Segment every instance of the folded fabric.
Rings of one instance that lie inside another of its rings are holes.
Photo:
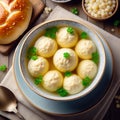
[[[80,115],[73,117],[67,117],[69,118],[63,117],[57,117],[46,114],[38,110],[31,105],[25,98],[22,94],[16,83],[16,82],[13,71],[13,67],[11,67],[11,68],[3,80],[0,85],[6,86],[8,88],[14,93],[17,98],[19,102],[18,107],[18,109],[22,115],[27,119],[25,120],[31,120],[31,118],[35,120],[63,120],[67,119],[72,120],[74,119],[79,120],[79,119],[84,120],[88,117],[94,120],[101,120],[105,114],[109,106],[112,101],[113,98],[119,87],[120,83],[120,72],[119,70],[120,66],[119,62],[120,60],[120,56],[118,53],[118,51],[120,51],[119,43],[120,45],[120,39],[112,35],[107,32],[106,32],[100,28],[86,21],[85,21],[79,17],[58,6],[52,11],[52,12],[48,18],[47,20],[51,20],[55,19],[64,18],[75,19],[85,23],[93,27],[102,34],[109,44],[110,47],[113,54],[113,56],[115,59],[114,65],[115,69],[115,71],[114,82],[112,82],[110,87],[106,94],[106,95],[103,100],[99,103],[99,109],[95,110],[91,114],[91,116],[89,116],[90,110],[89,113],[83,114],[84,115]],[[18,120],[17,119],[12,113],[12,115],[7,113],[8,114],[1,112],[0,113],[1,114],[8,117],[9,118],[14,120]],[[39,23],[39,21],[36,22]]]

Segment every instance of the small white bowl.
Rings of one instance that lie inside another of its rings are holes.
[[[89,26],[88,26],[83,23],[79,21],[70,20],[64,19],[58,19],[60,20],[56,20],[45,22],[36,26],[32,29],[31,29],[29,33],[25,36],[21,46],[19,55],[20,55],[19,63],[19,67],[22,75],[25,81],[32,91],[33,91],[39,95],[48,99],[60,101],[68,101],[72,100],[79,99],[84,96],[88,94],[99,85],[100,80],[101,82],[102,77],[104,74],[105,67],[106,63],[106,57],[104,48],[102,43],[98,37],[94,29]],[[67,96],[66,97],[62,97],[56,94],[51,93],[45,90],[44,89],[37,86],[32,82],[32,78],[29,73],[27,69],[26,60],[27,51],[30,46],[31,42],[32,44],[34,40],[39,33],[47,28],[55,26],[59,26],[57,25],[61,25],[65,26],[65,25],[77,28],[82,30],[88,33],[88,34],[95,44],[97,48],[99,55],[99,59],[98,72],[97,74],[90,85],[82,91],[76,94]]]
[[[72,1],[70,0],[51,0],[51,1],[59,3],[64,3]]]

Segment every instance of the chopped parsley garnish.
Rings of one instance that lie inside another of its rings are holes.
[[[74,29],[72,27],[68,27],[67,30],[68,33],[73,34],[74,34]]]
[[[35,78],[34,82],[37,86],[38,85],[43,81],[43,76],[39,76],[38,78]]]
[[[115,28],[116,27],[120,25],[120,20],[115,20],[113,24],[114,24]]]
[[[68,71],[63,74],[67,77],[68,77],[72,75],[72,72]]]
[[[80,35],[80,38],[84,39],[88,38],[88,34],[86,32],[82,32]]]
[[[88,77],[85,77],[82,81],[83,86],[87,87],[88,86],[89,86],[92,80]]]
[[[68,59],[70,56],[71,55],[67,52],[66,52],[63,54],[64,58]]]
[[[37,49],[34,47],[30,47],[28,50],[27,54],[27,58],[30,59],[33,57],[31,56],[36,56],[37,52]]]
[[[39,56],[35,55],[30,58],[33,60],[37,60],[39,58],[37,57]]]
[[[92,61],[96,63],[97,65],[99,62],[99,55],[97,51],[93,53],[92,54]]]
[[[4,71],[2,72],[6,71],[7,68],[6,65],[1,65],[0,67],[0,71]]]
[[[68,92],[63,88],[59,88],[57,91],[57,92],[60,96],[64,97],[68,95]]]
[[[71,11],[73,14],[78,15],[79,14],[79,10],[76,8],[72,8]]]
[[[56,27],[50,27],[52,28],[47,28],[44,35],[47,37],[54,39],[56,38],[56,33],[58,30],[58,28]]]

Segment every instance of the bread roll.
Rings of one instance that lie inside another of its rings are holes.
[[[29,24],[31,18],[32,12],[32,6],[29,0],[3,0],[1,1],[0,2],[0,44],[8,44],[16,40],[27,28]]]

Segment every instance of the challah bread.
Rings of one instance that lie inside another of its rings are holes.
[[[32,6],[29,0],[0,0],[0,44],[8,44],[16,40],[27,28],[29,24],[31,18],[32,12]]]

